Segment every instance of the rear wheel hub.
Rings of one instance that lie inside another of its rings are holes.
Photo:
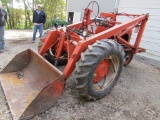
[[[93,81],[95,83],[99,82],[100,81],[106,76],[108,75],[109,67],[109,60],[108,59],[104,59],[98,66],[96,70],[94,75],[95,77]]]

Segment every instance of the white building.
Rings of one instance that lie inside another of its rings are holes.
[[[86,8],[88,5],[92,0],[67,0],[67,19],[68,17],[67,21],[70,23],[75,23],[81,21],[83,16],[84,8]],[[116,0],[93,0],[95,1],[99,4],[99,8],[100,12],[113,12],[114,10]],[[97,6],[98,5],[94,4],[93,8],[94,10],[95,15],[97,12]],[[88,8],[92,8],[92,4],[91,6]],[[92,16],[94,17],[93,14]]]
[[[158,60],[160,60],[160,26],[160,0],[119,0],[118,8],[118,12],[132,13],[135,14],[144,14],[149,13],[149,19],[146,26],[142,39],[140,46],[147,49],[146,53],[142,53],[140,54],[150,58]],[[135,38],[133,34],[133,39]]]

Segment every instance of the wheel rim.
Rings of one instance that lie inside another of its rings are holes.
[[[117,56],[113,55],[112,55],[108,57],[101,62],[98,66],[94,73],[93,86],[96,91],[102,91],[108,87],[114,82],[119,66],[120,61],[119,60]]]
[[[104,77],[105,76],[109,75],[108,74],[109,66],[109,60],[108,59],[104,59],[98,66],[96,70],[94,76],[95,74],[95,77],[93,81],[93,83],[97,83],[101,81]]]

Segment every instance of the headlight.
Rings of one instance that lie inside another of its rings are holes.
[[[88,31],[84,30],[82,34],[83,37],[86,37],[88,33]]]

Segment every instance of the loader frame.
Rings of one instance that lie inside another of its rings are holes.
[[[108,29],[88,37],[83,37],[71,31],[70,35],[66,35],[69,33],[63,30],[63,28],[58,29],[50,31],[50,32],[47,37],[43,40],[44,43],[41,48],[39,52],[39,54],[43,56],[48,49],[54,44],[55,40],[58,36],[60,36],[58,49],[56,55],[56,59],[59,59],[63,48],[64,46],[64,41],[68,41],[67,44],[67,51],[69,55],[68,60],[68,62],[63,72],[67,80],[75,68],[76,63],[80,58],[81,53],[85,51],[88,47],[88,46],[93,44],[94,43],[98,40],[100,40],[110,38],[114,37],[113,38],[124,46],[124,51],[130,51],[134,54],[141,52],[145,52],[146,50],[143,48],[141,48],[139,47],[143,33],[144,30],[149,16],[148,14],[141,15],[131,14],[127,14],[121,13],[117,14],[113,13],[101,13],[100,16],[104,18],[110,17],[110,23],[113,24],[114,24],[114,26]],[[87,29],[89,24],[93,23],[93,19],[90,19],[90,15],[92,11],[93,10],[87,9],[86,8],[84,14],[87,12],[88,12],[87,16],[84,15],[83,20],[82,22],[74,24],[67,26],[67,29],[71,30],[74,28],[79,28],[82,24],[86,27],[84,28]],[[129,42],[122,38],[122,36],[133,29],[135,27],[139,27],[139,31],[138,31],[136,39],[134,44],[129,43]],[[116,22],[117,15],[118,16],[122,16],[133,17],[133,19],[129,20],[130,21],[124,23]],[[76,45],[75,49],[70,50],[69,39],[70,37],[79,43]]]

